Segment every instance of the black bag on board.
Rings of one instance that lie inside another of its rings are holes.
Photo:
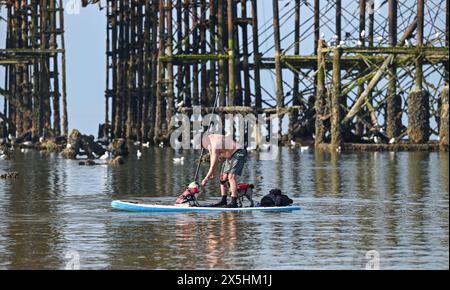
[[[289,206],[293,204],[293,200],[291,199],[287,196],[282,194],[281,190],[277,189],[272,189],[269,194],[264,197],[261,201],[260,206],[263,207],[284,207]]]

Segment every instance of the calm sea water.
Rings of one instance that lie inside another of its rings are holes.
[[[302,206],[302,211],[290,213],[152,214],[118,212],[110,208],[111,201],[117,199],[132,199],[151,203],[172,204],[176,197],[191,180],[198,154],[190,151],[176,152],[170,149],[152,148],[144,150],[140,161],[132,153],[124,166],[114,168],[104,166],[82,167],[75,161],[64,160],[57,154],[45,154],[33,151],[25,153],[16,152],[13,160],[0,161],[0,171],[20,171],[19,179],[12,181],[0,180],[0,269],[64,269],[79,264],[80,269],[364,269],[373,256],[366,256],[368,251],[378,251],[380,269],[449,269],[449,153],[347,153],[301,152],[285,148],[281,149],[278,159],[271,161],[260,160],[257,153],[252,153],[245,174],[245,180],[256,184],[258,200],[272,188],[280,188]],[[212,184],[203,192],[202,201],[211,202],[218,200],[218,185]],[[173,164],[172,158],[185,155],[186,160],[183,166]],[[204,175],[207,166],[201,168]]]

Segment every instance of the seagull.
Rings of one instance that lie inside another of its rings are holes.
[[[11,144],[13,144],[14,146],[16,139],[17,138],[11,135],[10,133],[8,136],[9,141],[10,139]]]
[[[39,143],[44,143],[45,139],[42,137],[39,138]]]
[[[141,145],[145,148],[149,148],[150,146],[150,142],[148,142]]]
[[[320,36],[320,38],[324,39],[325,37],[325,33],[322,32]]]
[[[27,142],[22,143],[22,145],[27,146],[29,147],[33,145],[34,144],[30,141],[25,141]]]
[[[378,42],[382,42],[384,38],[382,37],[384,36],[378,36],[377,38]]]
[[[337,36],[336,34],[332,36],[332,39],[335,41],[339,40],[338,39],[338,34]]]
[[[4,154],[0,155],[0,157],[1,160],[6,160],[7,158],[8,157]]]
[[[346,42],[344,41],[340,41],[339,45],[342,47],[344,47],[346,44]]]
[[[161,142],[159,145],[160,148],[164,148],[164,142]]]
[[[376,135],[373,139],[375,143],[376,144],[380,144],[381,142],[380,138],[377,136]]]
[[[260,150],[263,151],[269,151],[270,149],[270,144],[263,144],[259,146]]]
[[[336,152],[340,153],[342,151],[342,147],[340,145],[336,150]]]
[[[182,158],[174,158],[173,161],[175,164],[182,164],[180,165],[184,164],[184,157],[180,157]]]
[[[21,150],[21,153],[25,153],[26,151],[23,147]]]
[[[410,46],[410,43],[408,39],[406,39],[405,42],[405,46]]]
[[[395,144],[396,140],[397,139],[393,138],[389,141],[389,144]]]
[[[301,152],[306,152],[310,150],[310,147],[308,146],[303,146],[300,148]]]
[[[362,39],[363,37],[363,40],[366,36],[366,31],[364,30],[363,29],[360,35]]]
[[[66,148],[69,149],[73,148],[72,147],[72,145],[71,144],[67,144]]]
[[[101,160],[107,160],[111,159],[111,153],[108,151],[106,151],[105,154],[100,157]]]
[[[359,40],[357,43],[359,47],[360,45],[360,48],[363,44],[363,42]]]
[[[134,142],[134,146],[139,146],[140,144],[140,142],[138,141],[136,142]]]
[[[184,101],[179,102],[181,103],[176,104],[176,107],[177,109],[182,107],[184,105]]]
[[[142,156],[142,153],[139,149],[137,152],[137,157],[139,160]]]
[[[296,147],[296,142],[292,140],[291,140],[290,144],[292,147]]]

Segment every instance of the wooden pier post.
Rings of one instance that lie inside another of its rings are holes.
[[[394,57],[394,60],[389,69],[388,92],[386,108],[386,131],[388,139],[396,138],[400,133],[401,128],[402,108],[401,109],[402,101],[401,96],[397,92],[397,65]],[[397,44],[397,21],[398,15],[397,11],[398,7],[398,0],[389,0],[389,10],[388,14],[389,22],[389,44],[394,48]]]
[[[134,14],[135,10],[135,1],[131,0],[129,2],[126,0],[126,11],[125,9],[126,15],[126,29],[127,49],[126,82],[126,105],[125,107],[126,113],[125,121],[126,135],[125,135],[128,140],[134,139],[133,133],[134,121],[134,111],[133,109],[136,101],[135,86],[135,38],[135,33],[136,19]]]
[[[282,72],[281,56],[282,52],[281,49],[281,45],[279,15],[279,11],[278,0],[273,0],[273,20],[274,36],[275,58],[275,63],[276,85],[276,105],[277,109],[281,109],[284,105],[283,79]]]
[[[149,115],[151,92],[151,28],[151,23],[150,19],[152,11],[151,10],[151,5],[150,1],[145,1],[144,23],[143,42],[143,71],[144,75],[143,79],[142,108],[141,107],[142,114],[140,127],[142,142],[148,142]]]
[[[325,65],[326,63],[325,56],[322,50],[325,46],[325,41],[321,39],[317,46],[317,67],[318,67],[316,79],[317,79],[315,103],[315,109],[316,113],[315,122],[315,146],[317,147],[324,143],[325,131],[324,120],[324,116],[326,112],[326,103],[325,98],[326,94],[325,79],[326,69]]]
[[[177,41],[176,45],[177,53],[182,54],[184,53],[183,46],[183,5],[182,0],[176,0],[176,29]],[[181,64],[177,64],[177,75],[176,86],[177,90],[176,101],[177,104],[184,100],[183,98],[184,82],[183,84],[184,76],[184,66]]]
[[[258,20],[258,15],[257,0],[251,0],[252,8],[251,7],[252,23],[253,46],[254,72],[254,76],[255,98],[255,108],[262,108],[262,93],[261,86],[260,63],[259,41]]]
[[[61,136],[61,128],[60,105],[60,93],[59,89],[60,85],[59,80],[59,69],[58,60],[59,56],[58,53],[54,53],[50,56],[53,61],[51,62],[52,68],[51,72],[53,80],[53,91],[51,95],[53,100],[52,104],[53,112],[53,137]],[[57,49],[57,34],[56,4],[56,0],[51,0],[49,7],[49,16],[50,34],[49,47],[52,51]]]
[[[199,37],[199,25],[197,7],[197,0],[191,0],[191,5],[190,7],[192,15],[192,26],[190,34],[192,34],[193,41],[191,49],[194,54],[199,54],[199,42],[197,41]],[[197,106],[201,105],[200,99],[199,88],[199,68],[197,61],[190,65],[194,68],[192,68],[192,78],[190,81],[192,84],[192,90],[193,106]]]
[[[417,13],[417,43],[418,53],[416,63],[416,76],[415,80],[416,86],[416,90],[410,93],[408,100],[408,135],[411,142],[415,144],[423,144],[429,142],[430,129],[429,93],[423,90],[423,57],[422,53],[423,43],[424,21],[424,0],[418,0]]]
[[[365,36],[366,32],[366,0],[359,0],[359,37],[360,47],[365,47],[366,40]],[[363,111],[358,112],[357,122],[355,126],[355,134],[358,138],[362,138],[364,132],[364,128]],[[364,83],[358,85],[358,95],[362,94],[364,90]],[[360,75],[364,74],[365,67],[363,66],[359,66]]]
[[[335,25],[336,25],[335,33],[337,37],[336,39],[337,45],[339,45],[341,40],[342,40],[342,17],[342,5],[341,0],[337,0],[335,1],[336,5]]]
[[[314,54],[318,54],[318,46],[320,38],[320,0],[315,0],[314,3]]]
[[[442,150],[448,150],[449,144],[449,85],[447,84],[444,88],[441,94],[441,101],[440,122],[440,131],[439,129],[440,135],[440,145]]]
[[[184,0],[184,39],[184,53],[188,54],[191,53],[190,36],[191,33],[190,28],[190,21],[191,15],[189,10],[191,6],[190,4],[190,0]],[[184,64],[185,86],[184,90],[185,100],[185,104],[188,108],[192,106],[192,91],[191,66],[188,64]]]
[[[200,52],[203,56],[207,53],[206,48],[206,31],[207,27],[206,18],[206,0],[200,0],[200,15],[199,19],[200,31],[199,35],[200,37]],[[201,60],[200,63],[201,63],[200,67],[201,73],[200,71],[201,77],[200,82],[201,86],[200,97],[202,106],[206,106],[208,107],[212,105],[209,103],[208,90],[208,81],[207,60]]]
[[[156,96],[155,124],[154,132],[154,139],[155,143],[159,143],[161,141],[162,133],[163,113],[163,109],[162,107],[164,102],[163,99],[163,82],[165,78],[165,72],[164,65],[161,58],[165,55],[165,41],[164,37],[165,19],[165,1],[159,1],[159,11],[158,34],[159,38],[158,57],[157,61],[158,65],[157,71]]]
[[[50,64],[48,55],[41,55],[41,72],[40,70],[41,91],[40,114],[42,119],[43,127],[43,134],[48,136],[52,132],[51,119],[50,92]],[[49,22],[49,0],[42,0],[41,7],[41,25],[40,29],[41,43],[41,49],[44,50],[49,48],[48,34]]]
[[[116,13],[117,17],[117,56],[117,84],[115,88],[116,106],[115,117],[114,134],[114,138],[121,138],[123,131],[122,122],[123,118],[122,111],[123,113],[124,93],[124,70],[123,51],[125,50],[124,43],[125,45],[124,32],[124,19],[123,8],[124,10],[123,0],[120,0],[117,6],[117,3],[114,10],[115,1],[113,1],[113,13]],[[113,36],[114,39],[114,33]]]
[[[135,68],[137,79],[136,96],[135,115],[134,134],[137,140],[143,141],[143,136],[141,128],[142,121],[144,117],[143,110],[145,99],[145,88],[144,84],[145,74],[145,63],[144,59],[145,49],[145,38],[146,40],[144,25],[144,20],[145,4],[139,1],[136,6],[136,12],[135,14],[137,19],[136,28],[136,35],[137,39],[136,44],[136,55],[137,59],[136,70]]]
[[[228,106],[234,106],[236,101],[235,82],[235,60],[236,54],[235,56],[234,25],[234,4],[235,6],[234,0],[227,0],[227,16],[228,38],[228,80],[229,78],[228,87]]]
[[[234,28],[233,34],[235,53],[235,97],[234,106],[243,106],[243,92],[241,72],[242,70],[242,64],[240,59],[241,57],[240,49],[241,47],[239,33],[240,31],[239,26],[241,26],[241,20],[238,16],[238,12],[237,7],[240,1],[238,0],[234,2],[233,10],[234,20],[234,24],[235,30]]]
[[[32,139],[38,139],[41,133],[40,128],[41,128],[40,109],[40,91],[39,68],[38,58],[34,58],[33,63],[33,100],[33,104],[32,131]],[[33,49],[39,49],[38,38],[38,21],[39,1],[35,0],[32,0],[31,5],[31,45]],[[5,110],[7,108],[5,103]],[[8,37],[7,40],[8,43]]]
[[[217,13],[218,13],[216,5],[216,1],[210,1],[209,7],[210,15],[209,23],[210,45],[210,54],[216,54],[218,45],[217,40],[216,28],[217,24]],[[216,78],[216,71],[217,64],[216,60],[210,60],[209,80],[208,85],[208,103],[210,106],[214,105],[214,100],[215,102],[217,92],[216,85],[217,85]]]
[[[241,0],[241,4],[242,14],[241,16],[242,20],[242,35],[243,57],[242,68],[244,80],[244,106],[252,106],[251,93],[250,83],[249,60],[248,36],[247,4],[247,0]]]
[[[158,85],[157,81],[158,79],[158,19],[159,5],[157,1],[152,1],[151,10],[151,14],[150,18],[151,20],[151,82],[149,98],[150,98],[148,129],[148,139],[155,143],[155,132],[157,100],[156,93]]]
[[[294,31],[294,55],[300,55],[300,0],[296,0],[294,10],[295,8]],[[298,110],[293,110],[289,112],[289,117],[288,140],[294,140],[296,134],[295,132],[299,130],[299,121],[298,119],[299,115]],[[293,97],[292,106],[297,107],[301,105],[301,98],[299,86],[300,82],[299,74],[296,70],[293,74]]]
[[[448,48],[450,45],[450,41],[449,43],[450,36],[449,25],[450,25],[449,21],[450,13],[449,11],[450,1],[448,0],[446,2],[446,8],[445,27],[445,46]],[[445,85],[449,86],[449,63],[448,61],[444,63],[444,79]]]
[[[166,138],[170,134],[172,130],[171,125],[171,121],[174,114],[174,105],[175,107],[174,100],[175,96],[174,95],[174,74],[173,63],[171,59],[167,64],[167,84],[166,82],[167,90],[167,104],[166,121],[167,127]],[[173,15],[172,9],[173,10],[172,0],[166,0],[166,16],[167,38],[166,48],[167,55],[170,59],[173,55],[173,27],[172,23]]]
[[[342,4],[341,0],[336,0],[336,14],[335,16],[337,41],[336,46],[339,47],[348,45],[342,38]],[[339,90],[337,103],[338,101],[339,105],[335,107],[338,108],[339,116],[336,116],[339,121],[343,119],[343,114],[345,113],[343,108],[347,108],[347,96],[341,93],[340,84],[341,75],[340,73],[340,64],[336,68],[336,61],[333,64],[333,69],[339,69],[337,73],[333,70],[333,76],[338,73],[339,82]],[[340,133],[350,131],[350,127],[348,127],[348,124],[336,124],[336,128],[338,128],[339,133],[336,138],[338,139],[338,146],[345,139],[345,135]],[[334,57],[339,57],[339,63],[342,55],[342,50],[336,50]],[[333,135],[333,125],[332,127],[332,137]],[[335,55],[339,53],[339,56]],[[335,145],[333,142],[332,140],[333,145]],[[348,41],[347,39],[344,40]]]
[[[370,8],[368,26],[368,47],[374,47],[374,25],[375,21],[374,19],[375,11],[374,13],[375,5],[373,1],[368,3],[370,3]]]
[[[340,47],[336,47],[333,51],[333,89],[331,95],[331,145],[334,147],[338,147],[342,145],[342,130],[341,126],[342,116],[342,107],[341,78],[341,58],[342,50]]]
[[[217,51],[221,54],[225,54],[225,47],[224,25],[225,27],[224,14],[224,0],[218,0],[217,19]],[[218,85],[219,103],[221,107],[225,106],[226,102],[226,67],[225,60],[221,58],[218,62]]]

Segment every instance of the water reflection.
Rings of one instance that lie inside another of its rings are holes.
[[[252,151],[243,179],[256,185],[255,201],[259,201],[271,188],[280,188],[304,208],[298,213],[214,214],[132,214],[113,211],[109,206],[112,199],[136,199],[151,203],[171,204],[178,193],[191,181],[200,153],[189,151],[174,152],[170,149],[150,148],[144,150],[142,158],[136,159],[136,150],[132,149],[125,165],[118,167],[80,167],[76,162],[64,160],[55,154],[43,155],[37,152],[17,153],[14,160],[0,162],[0,170],[19,171],[21,175],[17,181],[0,181],[0,268],[17,269],[63,269],[68,262],[64,255],[71,250],[79,252],[81,269],[348,269],[359,269],[366,264],[365,253],[369,250],[380,251],[382,267],[386,269],[448,268],[448,208],[449,178],[448,153],[344,153],[315,151],[305,152],[289,149],[281,149],[278,159],[272,161],[260,160],[259,155]],[[219,183],[213,183],[203,190],[202,202],[208,203],[218,199]],[[174,164],[172,159],[185,156],[184,166]],[[199,175],[204,175],[208,167],[204,164]]]
[[[57,157],[53,154],[49,155],[41,155],[37,152],[32,152],[34,158],[38,158],[42,160],[40,164],[28,164],[23,155],[15,154],[15,162],[11,164],[10,171],[20,172],[20,182],[6,182],[3,196],[2,207],[6,214],[1,227],[5,229],[3,233],[8,240],[4,250],[6,266],[11,269],[37,269],[46,264],[60,264],[60,256],[56,254],[61,239],[60,220],[56,218],[59,214],[56,204],[51,201],[59,190],[61,182],[55,174],[51,172],[51,165]],[[50,242],[45,243],[39,242],[43,237]]]

